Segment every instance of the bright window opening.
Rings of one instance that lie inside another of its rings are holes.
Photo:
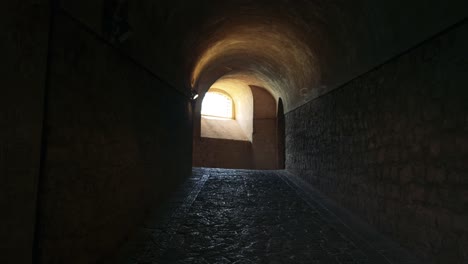
[[[206,117],[223,118],[234,119],[233,108],[233,102],[230,96],[223,93],[217,92],[207,92],[203,100],[202,105],[201,114]]]

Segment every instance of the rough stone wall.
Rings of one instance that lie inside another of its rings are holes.
[[[464,23],[348,83],[335,91],[314,100],[286,115],[286,168],[298,174],[315,187],[391,236],[429,263],[468,263],[468,141],[468,59],[466,49],[468,45],[468,22]]]
[[[0,64],[0,158],[0,263],[31,263],[35,218],[36,194],[36,184],[39,171],[41,142],[42,119],[48,37],[49,21],[49,1],[37,0],[28,0],[24,1],[3,1],[0,10],[0,27],[2,34],[0,42],[0,52],[2,60]]]
[[[47,110],[47,150],[45,160],[45,173],[41,178],[39,193],[40,197],[38,230],[40,263],[95,263],[112,254],[137,227],[164,196],[184,177],[190,175],[191,163],[191,137],[190,104],[188,99],[118,52],[75,21],[61,13],[57,17],[53,33],[50,80]]]

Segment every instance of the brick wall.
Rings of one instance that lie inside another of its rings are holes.
[[[296,173],[342,205],[348,208],[396,240],[429,263],[468,263],[468,147],[468,58],[466,48],[468,44],[468,23],[465,22],[403,55],[325,95],[316,99],[286,115],[286,168]]]

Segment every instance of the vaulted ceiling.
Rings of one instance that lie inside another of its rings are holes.
[[[467,16],[468,5],[466,0],[452,0],[449,6],[444,1],[430,0],[423,1],[383,0],[279,0],[275,1],[257,0],[175,0],[167,1],[141,0],[128,2],[128,20],[132,33],[130,38],[117,45],[121,50],[145,66],[178,89],[185,93],[192,89],[202,93],[220,78],[267,88],[274,96],[283,98],[287,112],[335,88],[424,40]],[[102,32],[104,8],[110,0],[63,0],[62,8],[97,32]]]

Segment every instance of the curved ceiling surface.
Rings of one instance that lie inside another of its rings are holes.
[[[325,42],[321,28],[310,27],[308,23],[297,12],[298,5],[282,5],[278,3],[273,4],[260,1],[240,1],[231,7],[234,1],[213,7],[216,11],[202,26],[203,35],[191,36],[195,44],[195,54],[192,58],[190,70],[190,87],[201,93],[206,92],[215,82],[217,86],[221,84],[229,86],[236,84],[261,86],[269,90],[276,98],[281,97],[289,105],[304,101],[310,90],[319,85],[321,77],[319,58],[315,55],[320,52],[321,46]],[[315,20],[320,21],[320,15],[324,13],[318,12]],[[318,45],[311,45],[314,38]]]
[[[191,75],[191,86],[201,92],[205,92],[211,85],[221,78],[225,82],[231,80],[236,82],[240,81],[247,85],[255,85],[267,88],[277,97],[282,97],[287,102],[301,96],[295,88],[314,87],[320,80],[320,70],[314,54],[306,44],[285,27],[276,25],[252,24],[239,26],[222,35],[223,37],[214,41],[200,56]]]
[[[455,0],[449,9],[442,1],[434,0],[424,1],[424,9],[419,2],[372,0],[280,0],[276,1],[254,0],[238,0],[216,1],[205,0],[193,4],[192,18],[197,24],[186,32],[184,57],[187,79],[187,86],[202,93],[207,91],[220,77],[224,84],[230,80],[267,88],[276,98],[281,97],[285,104],[285,112],[289,111],[320,95],[330,91],[360,74],[423,40],[435,32],[466,16],[466,12],[459,9],[468,6],[463,0]]]
[[[287,112],[339,86],[440,31],[467,17],[468,0],[452,0],[450,6],[439,0],[412,1],[400,0],[255,0],[167,0],[128,1],[129,23],[134,34],[120,47],[127,53],[176,89],[189,96],[192,88],[201,93],[205,92],[218,80],[264,87],[276,97],[282,97]],[[61,2],[64,8],[93,28],[100,29],[102,20],[99,6],[103,5],[103,0],[66,0]]]

